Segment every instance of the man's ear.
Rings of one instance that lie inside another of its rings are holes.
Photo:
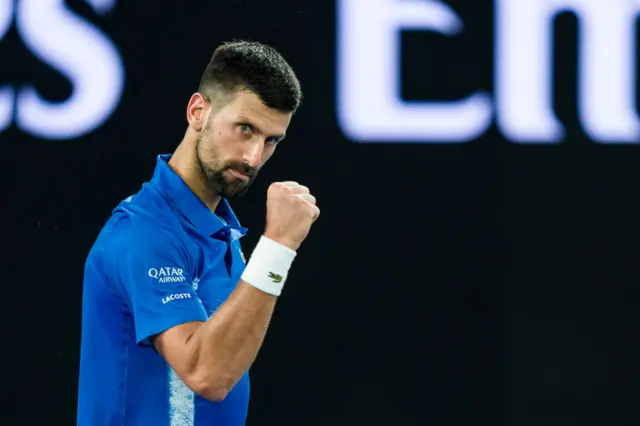
[[[194,93],[191,97],[188,104],[187,109],[187,120],[190,127],[194,130],[199,132],[203,130],[206,119],[206,107],[208,103],[206,99],[202,94],[198,93]]]

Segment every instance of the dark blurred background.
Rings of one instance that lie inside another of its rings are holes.
[[[75,425],[83,267],[87,252],[112,209],[151,177],[157,154],[173,152],[186,129],[185,108],[214,49],[222,40],[251,39],[271,44],[285,55],[301,78],[306,98],[284,142],[246,198],[233,204],[243,224],[251,230],[242,243],[248,256],[263,230],[266,188],[271,181],[292,179],[308,185],[317,196],[323,214],[301,251],[254,369],[249,425],[631,426],[640,424],[638,245],[640,238],[640,119],[638,115],[638,3],[632,0],[566,2],[534,0],[390,0],[175,2],[96,0],[0,0],[0,134],[5,263],[2,267],[4,389],[0,425]]]

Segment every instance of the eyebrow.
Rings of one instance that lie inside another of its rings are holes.
[[[239,122],[246,124],[253,128],[254,130],[263,135],[266,133],[263,131],[250,120],[244,116],[239,116],[238,119]],[[286,136],[286,132],[285,134],[277,135],[270,135],[266,137],[269,139],[276,139],[278,142],[283,140]]]

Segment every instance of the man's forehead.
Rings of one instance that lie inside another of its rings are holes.
[[[234,103],[234,111],[238,118],[253,122],[252,124],[260,126],[262,130],[271,133],[284,133],[290,122],[292,114],[288,113],[284,113],[266,106],[255,94],[246,92],[241,92],[236,99]]]

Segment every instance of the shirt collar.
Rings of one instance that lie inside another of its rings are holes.
[[[170,154],[158,155],[155,171],[150,183],[169,198],[186,219],[200,231],[210,236],[221,234],[234,240],[246,235],[247,229],[242,227],[226,199],[222,197],[214,214],[193,192],[176,172],[169,166]]]

